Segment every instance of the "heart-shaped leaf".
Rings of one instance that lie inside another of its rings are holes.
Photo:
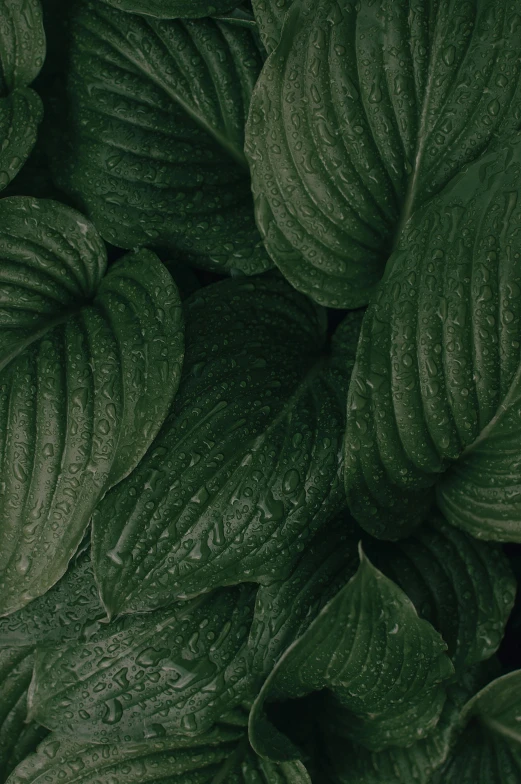
[[[178,250],[191,254],[195,264],[220,269],[239,269],[247,273],[261,272],[271,266],[255,225],[248,167],[243,151],[245,121],[249,107],[250,96],[262,65],[262,56],[253,31],[220,20],[162,20],[125,13],[103,3],[81,1],[72,13],[67,95],[68,118],[64,119],[66,140],[62,140],[58,128],[54,128],[59,145],[53,154],[55,177],[62,188],[77,194],[104,238],[120,247],[131,248],[141,245]]]
[[[300,757],[300,751],[268,721],[264,713],[265,703],[298,698],[315,691],[327,689],[332,696],[327,711],[341,718],[344,732],[353,740],[376,752],[391,746],[406,746],[423,737],[436,725],[445,701],[445,691],[441,683],[454,673],[443,640],[431,625],[418,617],[413,605],[400,588],[378,571],[360,551],[361,562],[358,571],[324,608],[301,637],[287,649],[266,681],[254,705],[250,718],[250,741],[258,753],[276,761]]]
[[[437,503],[449,522],[483,539],[521,542],[521,504],[519,498],[521,452],[519,448],[521,369],[519,347],[521,332],[521,269],[516,248],[521,227],[521,139],[516,135],[500,152],[488,154],[467,169],[409,223],[392,258],[378,296],[366,313],[348,400],[348,423],[346,437],[346,490],[353,514],[365,528],[378,537],[397,538],[406,533],[424,517],[434,495],[428,490],[436,484]]]
[[[104,603],[110,613],[149,610],[179,598],[194,596],[215,587],[244,581],[273,582],[288,573],[315,532],[345,504],[339,481],[339,444],[343,438],[346,389],[361,315],[348,316],[349,326],[335,344],[331,359],[324,353],[325,313],[276,275],[249,279],[236,277],[199,290],[185,303],[186,353],[182,385],[169,418],[139,469],[104,498],[93,517],[93,560]]]
[[[246,645],[251,622],[256,587],[251,584],[225,589],[151,613],[128,616],[108,625],[96,624],[88,640],[37,648],[35,672],[29,696],[30,716],[44,726],[78,740],[88,740],[98,743],[125,742],[169,735],[195,736],[207,730],[228,710],[251,697],[252,681],[247,665]]]
[[[296,0],[289,6],[280,42],[267,61],[254,92],[247,130],[246,152],[251,163],[257,222],[270,256],[292,284],[321,303],[334,307],[356,307],[369,301],[382,275],[386,261],[407,219],[469,163],[520,127],[521,15],[509,0],[480,0],[474,3],[457,0],[410,4],[388,0]]]
[[[49,733],[46,729],[33,722],[26,723],[27,709],[27,691],[32,677],[34,658],[32,647],[0,650],[0,784],[5,782],[16,765],[35,749],[40,742]]]
[[[150,251],[127,255],[106,273],[106,251],[94,227],[80,214],[56,202],[15,197],[0,200],[0,468],[2,479],[0,498],[0,614],[12,613],[46,591],[64,574],[68,563],[80,543],[96,503],[107,488],[119,482],[136,466],[155,436],[169,408],[178,383],[183,352],[181,308],[176,286],[165,268]]]

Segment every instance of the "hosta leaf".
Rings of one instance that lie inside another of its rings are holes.
[[[228,11],[239,4],[239,0],[192,0],[103,0],[108,4],[120,10],[163,19],[180,18],[193,18],[217,15]]]
[[[181,311],[177,290],[170,275],[156,257],[148,251],[130,254],[113,266],[104,278],[107,254],[93,226],[78,213],[56,202],[15,197],[0,200],[0,468],[2,476],[0,503],[0,614],[12,613],[46,591],[64,574],[68,563],[80,543],[94,507],[105,490],[125,477],[137,464],[160,427],[176,390],[183,353]]]
[[[78,195],[104,238],[125,249],[141,245],[179,250],[192,254],[199,265],[222,269],[237,268],[248,273],[260,272],[271,266],[254,223],[248,166],[243,151],[245,121],[253,88],[263,61],[253,31],[218,20],[161,20],[124,13],[100,2],[80,2],[72,18],[67,99],[68,103],[67,140],[54,151],[54,170],[59,186]]]
[[[104,603],[109,612],[150,610],[176,598],[187,598],[216,586],[248,581],[268,583],[287,575],[317,529],[345,504],[338,480],[339,466],[338,446],[342,438],[346,381],[324,355],[324,313],[277,276],[248,279],[236,277],[199,290],[185,303],[186,353],[182,386],[169,418],[141,466],[99,505],[93,519],[93,560]],[[342,342],[343,361],[344,371],[352,361]],[[350,317],[359,323],[359,314]]]
[[[100,600],[92,569],[90,554],[88,550],[74,557],[63,577],[44,594],[12,614],[0,619],[0,648],[7,647],[11,648],[25,646],[47,645],[70,640],[78,640],[81,635],[90,633],[97,622],[106,619],[106,614]]]
[[[222,725],[198,739],[180,744],[176,738],[158,739],[147,742],[106,746],[94,745],[81,745],[70,740],[51,735],[38,749],[37,753],[30,756],[17,768],[10,780],[10,784],[36,784],[44,779],[48,784],[74,784],[80,772],[82,784],[96,784],[110,780],[111,784],[282,784],[310,784],[310,779],[301,763],[272,764],[258,758],[249,748],[241,728]]]
[[[293,0],[252,0],[252,4],[255,16],[263,42],[268,52],[273,51],[279,41],[285,16]]]
[[[521,224],[520,178],[521,174],[521,140],[516,136],[499,152],[486,155],[455,180],[410,223],[390,261],[378,298],[366,313],[350,390],[346,442],[346,489],[353,513],[365,528],[381,538],[399,538],[421,520],[433,498],[429,488],[436,484],[437,503],[448,521],[478,537],[493,540],[521,541],[521,507],[519,496],[521,453],[518,446],[521,417],[520,400],[521,268],[516,247]]]
[[[292,572],[287,579],[259,587],[256,598],[255,610],[249,641],[252,670],[268,676],[277,661],[291,643],[303,634],[320,611],[336,594],[356,572],[358,565],[358,553],[359,529],[351,524],[347,514],[343,512],[319,531],[309,544]]]
[[[139,740],[166,735],[193,736],[204,732],[226,711],[250,697],[252,681],[247,668],[246,644],[252,616],[256,588],[251,584],[225,589],[152,613],[128,616],[108,626],[98,624],[87,641],[37,649],[34,679],[29,696],[30,717],[43,725],[78,740],[90,740],[99,743]]]
[[[435,778],[436,784],[513,784],[521,779],[521,671],[516,671],[498,679],[487,686],[469,702],[464,713],[466,719],[470,721],[457,746],[452,757]]]
[[[382,274],[386,260],[403,226],[412,213],[499,138],[507,139],[520,124],[521,16],[509,0],[403,2],[380,0],[294,0],[287,13],[280,43],[267,61],[255,91],[248,123],[246,152],[251,163],[257,222],[271,257],[293,285],[321,303],[335,307],[355,307],[368,302]]]
[[[41,101],[38,95],[28,86],[40,71],[45,55],[45,37],[39,0],[0,0],[0,192],[10,183],[23,165],[35,144],[38,126],[42,119],[43,114]]]
[[[34,659],[32,647],[15,649],[4,649],[0,651],[0,783],[5,782],[10,773],[20,761],[33,751],[40,742],[48,733],[46,729],[32,722],[25,723],[27,712],[27,692],[32,676]]]
[[[375,751],[397,745],[406,746],[423,737],[436,725],[445,701],[445,690],[440,684],[452,675],[453,671],[444,642],[431,625],[418,617],[412,603],[400,589],[373,566],[360,551],[361,562],[358,571],[318,615],[306,631],[283,655],[266,681],[254,705],[250,718],[250,739],[257,752],[276,761],[298,757],[300,752],[270,724],[264,714],[265,703],[298,698],[317,690],[327,689],[333,697],[328,706],[328,713],[341,716],[344,729],[352,739]]]
[[[366,550],[373,563],[400,586],[413,602],[420,616],[432,623],[448,645],[448,651],[457,672],[463,672],[469,667],[492,656],[502,641],[506,624],[514,603],[516,592],[516,581],[505,556],[498,545],[481,542],[449,525],[438,515],[434,515],[408,539],[392,544],[371,540],[366,542]]]
[[[327,749],[327,768],[330,772],[332,784],[412,784],[432,784],[433,773],[446,761],[461,731],[460,715],[462,706],[481,684],[485,673],[478,669],[467,673],[462,682],[449,687],[446,701],[435,729],[429,736],[407,748],[392,747],[381,752],[372,752],[359,745],[346,742],[345,738],[336,735],[334,726],[327,722],[323,735],[323,739]]]

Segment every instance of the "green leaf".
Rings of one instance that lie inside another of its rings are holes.
[[[305,632],[323,607],[330,601],[355,573],[359,563],[357,547],[359,536],[359,529],[353,525],[344,511],[320,530],[307,546],[302,556],[287,579],[259,587],[256,598],[255,611],[249,641],[252,670],[267,677],[280,657],[289,646]]]
[[[34,659],[32,646],[15,649],[6,649],[0,650],[0,782],[3,784],[17,764],[31,752],[35,750],[40,741],[48,734],[47,730],[33,722],[25,723],[27,712],[27,692],[32,676]]]
[[[240,0],[228,0],[102,0],[106,3],[120,10],[163,19],[208,17],[222,14],[232,9]]]
[[[99,594],[94,578],[89,550],[85,550],[73,558],[64,576],[44,594],[16,612],[0,619],[0,648],[7,647],[12,648],[24,646],[48,645],[78,639],[83,635],[89,635],[97,622],[106,619],[106,613],[100,601]]]
[[[438,515],[432,515],[423,526],[408,538],[395,544],[366,540],[365,548],[372,561],[384,574],[397,583],[413,602],[420,616],[431,623],[441,635],[448,646],[448,651],[457,673],[463,673],[467,668],[492,656],[501,643],[516,594],[516,582],[506,557],[499,546],[481,542],[449,525]]]
[[[124,13],[99,2],[81,2],[72,15],[65,141],[55,126],[56,140],[53,165],[58,185],[77,195],[105,239],[125,249],[143,245],[191,253],[198,265],[216,269],[239,269],[249,274],[260,272],[271,266],[255,225],[248,166],[243,152],[244,126],[252,91],[262,65],[262,56],[252,31],[217,20],[161,20]]]
[[[39,0],[0,0],[0,192],[8,185],[20,170],[36,142],[37,130],[43,116],[42,104],[38,95],[27,87],[38,74],[43,63],[45,55],[45,37]]]
[[[80,214],[56,202],[15,197],[0,200],[0,469],[2,476],[0,500],[0,615],[13,612],[44,593],[65,573],[68,563],[80,543],[96,502],[109,487],[122,480],[138,463],[155,436],[169,408],[178,383],[183,352],[181,310],[177,290],[168,272],[148,250],[126,256],[105,275],[106,251],[94,227]]]
[[[255,17],[263,43],[268,53],[271,53],[275,48],[280,40],[282,28],[285,16],[293,0],[252,0],[252,4]]]
[[[182,384],[170,416],[140,467],[100,503],[93,517],[93,560],[104,603],[110,613],[150,610],[177,598],[188,598],[219,586],[251,581],[267,584],[286,576],[316,531],[345,505],[339,475],[348,373],[341,376],[336,365],[349,369],[350,355],[331,367],[324,351],[325,331],[324,312],[293,289],[278,275],[251,278],[235,277],[199,290],[185,303],[186,353]]]
[[[411,602],[399,588],[374,567],[360,550],[361,562],[358,571],[321,612],[301,637],[287,649],[266,681],[254,705],[250,718],[250,741],[259,754],[276,761],[300,757],[300,751],[276,730],[264,714],[265,703],[298,698],[317,690],[327,689],[330,695],[327,713],[341,717],[344,732],[353,740],[374,751],[397,745],[406,746],[423,737],[436,725],[445,701],[445,690],[440,684],[452,675],[453,671],[443,640],[429,623],[419,618]]]
[[[128,616],[108,625],[97,624],[88,640],[37,649],[34,677],[29,696],[30,717],[48,728],[78,740],[88,740],[98,743],[125,742],[169,735],[194,736],[207,730],[225,712],[251,696],[252,680],[247,667],[246,645],[253,612],[255,586],[243,585],[206,594],[190,602],[178,603],[158,612]]]
[[[406,227],[397,251],[393,254],[377,298],[365,315],[349,396],[346,441],[346,490],[353,514],[371,534],[385,538],[400,538],[423,518],[432,500],[435,483],[438,506],[450,523],[482,539],[521,542],[521,508],[519,502],[519,453],[521,367],[518,342],[521,320],[521,270],[515,249],[521,222],[521,140],[517,134],[500,152],[487,154],[461,174]]]
[[[109,780],[113,784],[126,784],[132,781],[147,784],[254,784],[310,784],[311,780],[300,762],[275,765],[259,758],[249,749],[243,729],[223,724],[199,739],[180,743],[178,739],[170,738],[138,743],[105,746],[95,745],[81,745],[70,740],[52,735],[39,747],[37,753],[30,756],[17,768],[10,780],[10,784],[36,784],[43,779],[49,784],[73,784],[80,773],[82,784],[98,784]]]
[[[435,778],[435,784],[513,784],[521,779],[521,671],[518,670],[496,680],[487,686],[470,701],[464,710],[463,717],[469,721],[468,727],[462,735],[452,757]]]
[[[507,139],[519,127],[521,18],[510,0],[482,0],[466,3],[454,0],[410,4],[384,0],[297,0],[289,7],[279,44],[266,63],[254,93],[247,129],[246,153],[251,164],[257,222],[270,256],[293,285],[322,304],[334,307],[356,307],[369,301],[383,273],[386,260],[408,218],[451,180],[464,166],[502,139]]]
[[[429,736],[407,748],[392,747],[381,752],[372,752],[359,745],[346,742],[346,739],[336,734],[334,726],[327,726],[322,738],[326,746],[327,769],[330,773],[333,784],[426,784],[432,784],[433,773],[446,761],[461,731],[461,709],[470,696],[481,684],[485,674],[480,667],[467,673],[460,683],[449,687],[446,701],[435,729]]]

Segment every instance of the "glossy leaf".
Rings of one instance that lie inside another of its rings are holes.
[[[120,10],[163,19],[184,18],[193,18],[213,16],[227,12],[235,6],[240,0],[228,0],[102,0],[110,5]]]
[[[258,758],[249,748],[242,728],[223,724],[198,739],[181,743],[175,738],[161,739],[145,742],[106,746],[94,745],[81,745],[70,740],[51,735],[35,753],[18,767],[10,780],[10,784],[35,784],[43,778],[50,784],[74,784],[80,771],[83,784],[99,784],[106,781],[112,784],[196,784],[286,784],[310,784],[310,779],[301,763],[273,764]]]
[[[436,725],[445,701],[445,690],[441,684],[452,675],[453,671],[444,642],[431,625],[418,617],[412,603],[400,589],[373,566],[360,551],[361,562],[358,571],[326,606],[300,638],[287,649],[266,681],[254,705],[250,718],[250,740],[258,753],[274,760],[298,758],[301,753],[269,723],[264,713],[265,703],[298,698],[317,690],[327,689],[332,696],[327,713],[342,715],[343,728],[350,738],[376,752],[391,746],[406,746],[423,737]]]
[[[153,253],[146,251],[129,255],[113,266],[105,277],[106,252],[93,226],[79,213],[55,202],[16,197],[0,200],[0,468],[2,475],[0,502],[0,614],[11,613],[42,594],[63,575],[84,534],[95,505],[105,490],[125,477],[139,461],[159,429],[177,388],[183,351],[180,299],[172,279]]]
[[[250,95],[262,65],[262,56],[252,31],[217,20],[161,20],[125,13],[102,3],[81,1],[72,18],[67,100],[66,140],[54,151],[54,170],[58,185],[78,196],[104,238],[123,249],[144,245],[191,253],[199,265],[217,269],[239,269],[247,273],[261,272],[271,266],[254,223],[249,170],[243,151],[245,119],[249,108]]]
[[[223,713],[251,696],[252,680],[247,669],[246,644],[252,617],[255,587],[245,585],[221,590],[153,613],[129,616],[107,626],[98,624],[87,641],[37,649],[35,673],[29,697],[30,717],[49,728],[77,740],[91,740],[96,743],[125,742],[169,735],[194,736],[206,731]]]
[[[390,261],[380,293],[365,317],[348,402],[348,424],[346,438],[346,489],[353,514],[365,528],[378,537],[399,538],[421,520],[433,498],[429,489],[436,484],[437,503],[449,522],[482,539],[521,542],[521,507],[519,500],[520,363],[518,342],[521,322],[521,272],[516,249],[521,220],[520,180],[521,170],[521,140],[516,136],[499,152],[486,155],[457,178],[410,223]]]
[[[22,759],[32,752],[48,733],[46,729],[32,722],[26,724],[27,708],[27,691],[32,676],[34,659],[32,647],[14,649],[4,649],[0,651],[0,783],[5,782],[11,772]]]
[[[237,277],[199,290],[185,303],[186,351],[183,381],[172,412],[143,463],[127,480],[107,495],[93,517],[93,560],[104,603],[110,613],[153,609],[177,598],[191,597],[214,587],[246,581],[268,583],[287,575],[315,532],[344,505],[339,477],[339,450],[344,426],[343,409],[354,341],[349,353],[341,343],[344,360],[331,363],[324,353],[325,327],[323,311],[296,292],[279,276],[246,279]]]
[[[256,21],[258,25],[260,34],[266,49],[269,53],[274,50],[280,40],[282,28],[285,16],[293,0],[253,0],[252,4]]]
[[[262,72],[253,97],[245,148],[251,164],[257,222],[270,256],[293,285],[322,304],[334,307],[356,307],[369,302],[383,273],[386,261],[407,219],[467,165],[501,139],[507,139],[519,126],[521,28],[517,8],[508,0],[462,3],[458,0],[435,0],[415,4],[381,0],[296,0],[290,6],[279,43]]]
[[[43,116],[42,104],[38,95],[32,90],[28,88],[18,88],[8,95],[0,98],[0,192],[8,186],[20,170],[27,159],[36,142],[38,128]]]
[[[448,651],[457,672],[463,673],[472,665],[491,657],[500,646],[516,594],[516,581],[506,558],[498,545],[481,542],[449,525],[438,515],[434,515],[408,539],[392,544],[369,540],[365,544],[368,555],[376,566],[399,585],[412,601],[421,617],[430,622],[441,635],[448,646]]]
[[[451,758],[435,778],[435,784],[512,784],[521,778],[521,671],[515,671],[492,682],[470,701],[464,711],[464,716],[469,722]]]

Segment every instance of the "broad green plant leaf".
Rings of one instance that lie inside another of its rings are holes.
[[[106,3],[120,10],[163,19],[208,17],[222,14],[230,10],[240,2],[231,0],[102,0]]]
[[[43,117],[42,103],[36,92],[28,87],[40,71],[45,57],[45,38],[40,4],[39,0],[0,0],[0,191],[7,187],[21,168],[28,157],[36,141],[38,127]]]
[[[372,562],[388,577],[396,582],[413,602],[420,616],[431,623],[443,637],[457,673],[463,673],[471,666],[491,657],[497,650],[503,638],[505,627],[514,604],[516,593],[516,581],[508,562],[499,545],[482,542],[449,525],[438,514],[432,516],[408,538],[392,544],[369,540],[365,541],[365,548]]]
[[[469,723],[458,744],[451,758],[434,779],[434,784],[513,784],[521,779],[521,671],[518,670],[495,680],[469,701],[462,715]]]
[[[341,486],[339,446],[343,438],[346,389],[361,315],[352,315],[354,339],[349,352],[341,339],[336,359],[336,341],[331,359],[324,353],[325,329],[324,311],[294,290],[278,275],[251,278],[235,277],[199,290],[185,304],[186,352],[182,385],[169,417],[140,467],[100,503],[93,517],[93,561],[104,604],[110,614],[154,609],[177,598],[189,598],[214,587],[250,581],[268,584],[287,575],[316,531],[345,505]]]
[[[138,463],[155,436],[169,408],[179,380],[183,350],[181,305],[173,279],[151,251],[128,254],[106,273],[106,250],[94,227],[78,212],[52,201],[15,197],[0,200],[0,469],[2,480],[0,499],[0,615],[10,614],[49,589],[63,574],[82,539],[96,503],[107,489],[122,480]]]
[[[65,141],[55,127],[59,145],[53,154],[56,183],[78,197],[104,238],[123,249],[143,245],[191,253],[198,265],[220,270],[239,269],[249,274],[260,272],[271,266],[255,225],[248,165],[243,151],[244,126],[252,91],[262,65],[262,56],[253,31],[218,20],[162,20],[125,13],[100,2],[81,2],[72,13]]]
[[[38,748],[37,752],[20,764],[10,779],[10,784],[36,784],[43,780],[50,784],[74,784],[80,772],[82,784],[98,784],[109,781],[113,784],[166,784],[266,784],[312,784],[302,763],[294,762],[276,765],[257,757],[249,747],[242,728],[223,724],[198,739],[181,743],[175,738],[157,739],[146,742],[104,746],[89,744],[81,745],[71,740],[52,735]]]
[[[280,40],[282,28],[285,16],[293,0],[252,0],[253,9],[258,28],[266,50],[270,53],[274,50]]]
[[[32,647],[14,649],[0,649],[0,783],[3,784],[17,764],[33,751],[48,733],[46,729],[33,722],[26,723],[27,709],[27,692],[32,676],[34,659]]]
[[[391,746],[407,746],[425,736],[437,723],[445,701],[445,690],[442,683],[452,676],[453,670],[443,640],[429,623],[419,618],[411,602],[401,590],[373,566],[360,550],[360,565],[357,572],[324,608],[301,637],[287,649],[264,684],[250,714],[250,741],[258,753],[275,761],[300,757],[300,751],[269,722],[264,711],[267,703],[299,698],[314,691],[327,689],[330,695],[328,713],[341,715],[344,730],[352,740],[376,752]]]
[[[517,246],[521,223],[521,139],[516,134],[501,151],[487,154],[461,174],[408,225],[390,262],[377,298],[366,313],[348,400],[348,421],[345,445],[345,475],[347,496],[354,516],[374,536],[393,539],[407,534],[425,515],[435,493],[429,489],[436,485],[437,504],[449,522],[481,539],[521,542],[521,505],[518,494],[521,459],[519,446],[521,371],[519,344],[521,333],[521,268]]]
[[[78,741],[85,740],[97,743],[128,742],[167,735],[195,736],[209,729],[225,712],[252,697],[253,682],[247,667],[246,644],[251,623],[256,587],[251,584],[216,591],[189,602],[178,603],[158,612],[127,616],[109,625],[98,624],[88,640],[38,648],[36,654],[35,672],[29,695],[30,717],[49,728]]]
[[[465,2],[458,0],[433,0],[413,5],[392,0],[296,0],[289,6],[280,42],[267,61],[254,92],[247,130],[246,152],[251,165],[257,222],[270,256],[293,285],[322,304],[334,307],[355,307],[368,303],[382,275],[386,260],[409,217],[439,191],[470,162],[519,128],[521,88],[521,30],[519,9],[508,0]]]

